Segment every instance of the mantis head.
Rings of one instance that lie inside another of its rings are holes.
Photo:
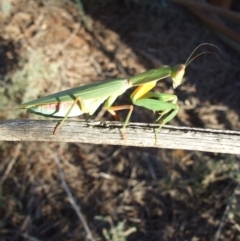
[[[173,87],[174,89],[180,85],[182,81],[183,77],[185,73],[185,71],[186,65],[184,64],[181,64],[174,66],[171,71],[171,77],[173,81]]]
[[[208,45],[212,46],[216,48],[220,51],[220,49],[214,45],[209,43],[204,43],[202,44],[201,44],[195,48],[188,58],[185,64],[181,64],[174,66],[171,70],[171,74],[170,74],[173,81],[173,87],[174,89],[180,85],[182,81],[183,77],[184,76],[186,67],[195,59],[201,55],[204,54],[208,53],[213,54],[217,57],[218,57],[220,61],[221,61],[218,55],[213,52],[203,52],[199,54],[191,59],[191,58],[194,53],[199,47],[204,45]]]

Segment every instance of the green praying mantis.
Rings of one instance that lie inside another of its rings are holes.
[[[119,116],[115,113],[120,110],[128,110],[128,113],[122,128],[122,136],[125,140],[125,129],[129,121],[135,105],[160,113],[159,116],[156,120],[156,122],[160,121],[161,123],[158,129],[159,131],[162,126],[173,119],[177,115],[179,108],[176,95],[163,93],[157,93],[151,91],[155,86],[158,81],[171,76],[173,83],[173,88],[175,88],[181,84],[186,68],[190,62],[200,55],[206,53],[213,53],[211,52],[203,52],[191,59],[190,59],[195,51],[202,45],[210,45],[216,47],[214,44],[204,43],[196,47],[187,60],[185,64],[179,64],[173,67],[165,66],[147,71],[128,78],[123,78],[108,80],[83,86],[77,87],[63,91],[21,104],[20,107],[25,109],[29,112],[50,117],[61,117],[63,118],[54,129],[53,134],[56,134],[59,129],[68,117],[75,117],[85,113],[90,115],[94,114],[101,104],[104,103],[105,109],[119,121]],[[132,102],[132,105],[125,105],[113,106],[114,101],[127,90],[133,87],[137,87],[131,95],[130,98]],[[155,141],[156,139],[156,130],[155,132]]]

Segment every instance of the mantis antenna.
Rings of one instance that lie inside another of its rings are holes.
[[[216,53],[208,51],[203,52],[199,54],[191,59],[192,55],[195,53],[198,48],[204,45],[209,45],[214,47],[220,51],[221,53],[221,51],[218,47],[213,44],[208,43],[204,43],[202,44],[201,44],[194,49],[186,61],[185,64],[186,67],[194,60],[198,57],[204,54],[211,53],[209,54],[214,54],[220,61],[221,63],[221,59],[220,58]]]

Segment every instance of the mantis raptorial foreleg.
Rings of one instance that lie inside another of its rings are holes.
[[[175,95],[170,94],[154,93],[147,93],[145,97],[144,95],[143,98],[148,97],[153,98],[157,98],[159,102],[154,105],[161,107],[158,110],[156,106],[156,108],[159,113],[159,117],[155,120],[155,122],[159,122],[160,120],[160,125],[158,129],[155,129],[155,144],[157,144],[157,139],[158,141],[157,135],[158,133],[161,129],[163,125],[164,125],[173,119],[177,114],[179,110],[179,106],[177,103],[177,96]],[[161,102],[164,102],[162,105]],[[165,110],[163,109],[166,108]]]
[[[153,111],[156,112],[160,112],[160,116],[156,119],[156,122],[161,120],[160,127],[156,130],[155,131],[155,142],[157,142],[157,133],[165,123],[166,123],[173,119],[176,115],[178,113],[179,107],[177,103],[177,96],[175,95],[162,93],[148,92],[148,91],[155,86],[151,85],[145,86],[147,85],[143,85],[138,87],[137,91],[136,91],[131,95],[131,99],[132,99],[134,105],[140,106]]]

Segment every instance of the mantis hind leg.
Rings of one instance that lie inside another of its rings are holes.
[[[66,120],[74,107],[76,104],[79,106],[80,110],[82,110],[80,98],[79,96],[78,98],[76,98],[66,114],[62,120],[58,123],[54,129],[53,134],[54,135],[56,134],[59,129],[63,124]]]

